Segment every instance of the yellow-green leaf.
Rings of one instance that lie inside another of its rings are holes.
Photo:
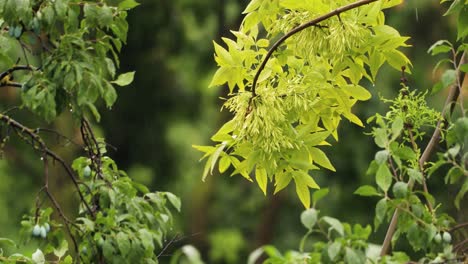
[[[257,183],[262,191],[263,191],[264,195],[266,195],[267,184],[268,176],[267,178],[267,173],[265,169],[261,167],[257,166],[255,173]]]
[[[363,87],[359,85],[346,85],[342,87],[342,90],[347,94],[358,100],[359,100],[363,101],[368,100],[371,98],[371,94],[368,90]]]
[[[290,172],[282,173],[284,172],[279,172],[275,174],[275,189],[274,194],[275,194],[283,189],[287,186],[288,186],[292,178],[292,174]]]
[[[308,209],[310,208],[310,192],[308,187],[303,178],[299,175],[294,175],[294,177],[296,188],[296,192],[301,202],[307,210]]]
[[[314,163],[318,164],[318,165],[328,169],[332,171],[336,171],[336,170],[333,166],[328,158],[324,152],[317,148],[313,147],[312,146],[309,150],[310,153],[312,157]]]

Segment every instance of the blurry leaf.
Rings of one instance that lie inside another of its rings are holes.
[[[119,232],[116,237],[117,245],[121,254],[120,255],[124,257],[130,252],[131,248],[130,240],[128,235],[122,232]]]
[[[468,71],[468,64],[463,64],[460,66],[460,70],[463,72],[467,73]]]
[[[264,252],[263,247],[259,247],[261,248],[258,248],[249,254],[247,262],[247,264],[255,264],[259,260],[261,256]]]
[[[418,183],[422,183],[423,179],[423,175],[422,174],[419,170],[415,169],[408,169],[408,174],[410,178],[411,179],[417,181]]]
[[[13,240],[5,238],[0,238],[0,244],[5,244],[12,247],[16,247],[16,243]]]
[[[395,150],[392,154],[404,160],[416,160],[417,158],[417,156],[415,152],[410,147],[406,146],[402,146]]]
[[[225,155],[226,156],[222,156],[220,160],[218,165],[219,167],[219,171],[220,173],[224,173],[229,167],[231,164],[231,162],[229,156]]]
[[[455,70],[451,69],[447,70],[442,74],[441,80],[443,89],[451,85],[456,82],[457,77],[457,73]]]
[[[34,264],[44,264],[45,262],[45,257],[43,253],[40,249],[37,249],[32,255],[32,260]]]
[[[171,204],[180,212],[181,210],[181,202],[180,198],[173,194],[169,192],[165,192],[164,194],[165,194]]]
[[[363,101],[368,100],[371,98],[371,94],[368,90],[363,87],[359,85],[346,85],[340,88],[347,94],[359,100]]]
[[[312,196],[313,202],[313,206],[315,207],[318,201],[319,201],[323,198],[329,193],[329,189],[328,188],[324,188],[319,190],[314,191],[314,192]]]
[[[306,209],[309,209],[310,207],[310,195],[309,188],[306,183],[304,177],[301,176],[301,174],[295,174],[293,178],[294,178],[296,187],[296,192],[300,200]]]
[[[110,82],[116,84],[120,86],[126,86],[132,83],[134,78],[135,72],[129,72],[122,74],[118,76],[117,80]]]
[[[226,146],[226,144],[224,143],[220,144],[219,145],[219,146],[210,158],[211,158],[210,173],[211,175],[213,172],[214,167],[215,169],[215,165],[219,157],[222,153],[224,153],[223,151]]]
[[[334,261],[337,256],[338,256],[342,247],[341,243],[339,241],[335,241],[329,246],[327,251],[328,255],[329,256],[331,261]]]
[[[404,125],[403,119],[400,117],[396,117],[394,121],[392,123],[392,128],[391,126],[392,134],[392,141],[398,138],[398,137],[401,133],[402,129],[403,129]]]
[[[65,255],[68,250],[68,244],[67,240],[62,240],[60,246],[57,248],[53,250],[54,254],[60,259]]]
[[[140,4],[138,3],[134,0],[125,0],[121,2],[120,1],[118,8],[120,10],[127,10],[132,9]]]
[[[279,172],[275,174],[275,189],[274,194],[275,194],[283,189],[287,186],[288,186],[292,178],[292,174],[289,172],[283,173],[279,173]]]
[[[375,155],[375,156],[374,160],[380,165],[386,163],[388,160],[389,153],[388,150],[379,150]]]
[[[381,196],[381,195],[373,186],[367,185],[365,185],[360,187],[353,193],[362,196]]]
[[[407,233],[407,237],[410,244],[416,252],[417,251],[426,247],[428,234],[422,230],[421,230],[419,226],[416,222],[412,224]]]
[[[376,205],[376,208],[374,221],[375,231],[376,231],[385,218],[385,217],[387,210],[387,202],[386,198],[382,198]]]
[[[460,203],[464,197],[465,195],[468,191],[468,179],[465,179],[465,180],[461,188],[455,198],[454,203],[457,209],[460,210]]]
[[[360,258],[358,253],[356,253],[356,251],[349,247],[346,247],[345,254],[345,262],[348,264],[358,264],[365,263],[365,259]]]
[[[379,187],[385,192],[387,192],[392,182],[392,175],[387,165],[388,164],[380,164],[376,174],[376,182]]]
[[[445,16],[455,13],[459,11],[463,8],[465,0],[454,0],[450,6],[449,8],[444,15]]]
[[[391,51],[387,51],[383,52],[384,56],[389,64],[391,66],[395,69],[399,71],[400,71],[403,66],[406,66],[411,63],[410,62],[408,58],[400,51],[396,50],[389,50]]]
[[[337,231],[340,235],[340,236],[344,236],[344,228],[341,222],[337,219],[331,217],[325,216],[320,219],[324,221],[331,226],[329,230],[333,230]]]
[[[457,40],[461,40],[467,36],[468,34],[468,5],[466,2],[465,4],[461,9],[460,13],[458,17],[457,32]]]
[[[324,152],[317,148],[313,147],[309,148],[309,150],[310,153],[314,163],[318,164],[318,165],[328,169],[332,171],[336,171],[335,169]]]
[[[429,53],[433,56],[434,56],[441,53],[446,53],[452,50],[452,45],[449,41],[445,40],[440,40],[436,42],[428,49],[428,53]]]
[[[307,229],[311,230],[316,223],[318,214],[317,210],[313,208],[311,208],[302,212],[300,217],[301,221],[301,222]]]
[[[255,173],[257,183],[264,194],[266,196],[267,182],[268,179],[266,169],[262,168],[257,166]]]
[[[200,253],[198,251],[194,246],[190,245],[184,245],[181,250],[185,255],[187,258],[190,264],[202,264],[204,263],[201,259]]]

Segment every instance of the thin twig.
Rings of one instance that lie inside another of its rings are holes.
[[[33,130],[21,124],[15,120],[6,115],[0,114],[0,121],[4,123],[8,126],[13,128],[18,135],[22,137],[26,135],[30,137],[31,141],[29,142],[34,148],[39,150],[55,160],[60,163],[65,170],[75,186],[77,190],[81,200],[87,209],[90,214],[94,217],[94,213],[89,206],[80,190],[79,186],[78,181],[73,171],[67,163],[59,156],[48,148],[40,136],[36,134]],[[25,138],[23,139],[27,142]]]

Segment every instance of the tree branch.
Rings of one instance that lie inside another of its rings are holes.
[[[275,42],[266,55],[263,61],[259,67],[253,80],[252,87],[252,98],[256,96],[256,86],[260,75],[275,50],[286,40],[295,34],[309,27],[316,26],[321,22],[330,18],[334,16],[338,16],[342,13],[361,6],[378,1],[376,0],[361,0],[336,9],[330,12],[305,23],[294,28],[281,37],[278,41]]]
[[[458,85],[459,83],[463,84],[465,80],[459,81],[451,87],[442,111],[442,119],[438,121],[436,128],[431,138],[419,160],[419,164],[421,168],[424,168],[425,163],[429,160],[439,142],[443,124],[447,122],[445,116],[449,108],[449,116],[453,113],[454,109],[453,105],[456,103],[460,94],[459,92],[461,89]],[[389,250],[392,238],[395,232],[400,212],[399,213],[400,209],[396,209],[389,225],[387,231],[382,247],[380,255],[383,256],[387,254]],[[456,69],[458,78],[461,78],[460,66],[465,63],[465,53],[462,54],[458,68]],[[408,184],[411,190],[415,182],[412,180],[410,180]],[[464,79],[467,78],[465,74]]]
[[[29,142],[33,147],[34,149],[42,151],[46,155],[52,158],[56,161],[60,163],[72,181],[76,188],[81,200],[87,209],[90,214],[94,217],[94,213],[89,206],[80,190],[78,181],[73,171],[67,163],[59,156],[48,148],[40,136],[36,134],[33,130],[21,124],[15,120],[6,115],[0,114],[0,121],[4,123],[8,126],[13,128],[17,134],[23,137],[28,135],[31,139],[31,142]],[[35,145],[38,144],[39,146]]]

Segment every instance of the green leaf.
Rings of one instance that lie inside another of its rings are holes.
[[[422,173],[419,170],[415,169],[408,169],[408,174],[410,178],[411,179],[417,181],[418,183],[422,183],[423,177]]]
[[[350,264],[357,264],[366,263],[365,258],[360,257],[360,254],[356,253],[356,251],[349,247],[346,247],[345,254],[345,263]]]
[[[384,55],[388,63],[395,69],[399,71],[401,71],[402,66],[406,66],[411,63],[410,62],[408,58],[401,52],[397,50],[389,50],[391,51],[387,51],[383,52]]]
[[[329,232],[332,230],[338,231],[336,232],[339,234],[341,235],[339,236],[344,236],[344,229],[343,225],[338,219],[327,216],[320,218],[329,225],[330,225]]]
[[[213,174],[213,170],[215,167],[217,161],[221,154],[224,153],[223,151],[226,146],[226,144],[224,143],[220,144],[216,150],[210,158],[211,162],[210,163],[210,174]]]
[[[164,194],[168,199],[171,204],[180,212],[181,210],[181,202],[180,198],[173,194],[169,192],[165,192]]]
[[[450,15],[459,11],[463,8],[465,0],[454,0],[449,8],[444,15],[445,16]]]
[[[292,173],[288,172],[284,173],[283,172],[279,172],[275,174],[275,189],[274,194],[275,194],[283,189],[287,186],[288,186],[292,178]]]
[[[13,240],[5,238],[0,238],[0,244],[4,244],[8,245],[12,247],[16,247],[16,243]]]
[[[462,64],[460,67],[460,71],[467,73],[468,71],[468,63],[466,64]]]
[[[309,189],[306,182],[305,181],[300,175],[301,174],[295,174],[293,177],[295,182],[296,190],[296,192],[301,202],[307,210],[308,209],[310,208],[310,194]]]
[[[363,101],[368,100],[371,98],[371,94],[368,90],[363,87],[359,85],[346,85],[340,88],[347,94],[355,98],[355,99]]]
[[[360,187],[353,193],[362,196],[382,196],[373,186],[367,185],[365,185]]]
[[[374,158],[377,163],[378,164],[380,165],[386,163],[388,160],[389,154],[388,150],[380,150],[375,154],[375,158]]]
[[[328,256],[329,256],[331,261],[334,261],[335,259],[339,254],[341,250],[342,246],[342,245],[339,241],[335,241],[329,246],[327,250]]]
[[[132,83],[134,78],[135,72],[133,71],[134,72],[129,72],[122,74],[118,76],[117,80],[110,82],[120,86],[126,86]]]
[[[320,201],[323,198],[329,193],[329,189],[328,188],[324,188],[319,190],[314,191],[313,196],[312,194],[313,206],[314,208],[319,200]]]
[[[458,15],[457,34],[457,40],[461,40],[465,38],[468,34],[468,5],[466,2],[465,4],[461,10],[459,16]]]
[[[68,244],[67,240],[62,240],[60,246],[57,248],[53,250],[54,254],[60,259],[65,255],[68,250]]]
[[[448,69],[443,73],[441,77],[442,89],[443,89],[453,84],[457,79],[457,73],[456,71],[452,69]]]
[[[404,127],[404,122],[402,118],[400,117],[396,117],[394,121],[392,123],[392,128],[391,126],[392,134],[392,141],[398,138],[402,131]]]
[[[437,55],[437,54],[450,52],[452,49],[452,45],[449,41],[445,40],[440,40],[435,43],[428,49],[428,53],[429,53],[433,56]]]
[[[419,227],[418,223],[414,222],[409,229],[407,233],[407,238],[410,244],[413,248],[416,252],[417,251],[426,247],[428,240],[428,234],[423,230]]]
[[[123,0],[125,1],[120,2],[118,6],[118,9],[121,10],[130,10],[141,4],[138,3],[134,0]]]
[[[460,203],[464,197],[465,195],[468,191],[468,179],[465,179],[465,180],[461,188],[455,198],[454,203],[457,209],[460,210]]]
[[[386,198],[382,198],[376,205],[376,211],[374,221],[375,231],[376,231],[385,218],[385,217],[387,210],[387,202]]]
[[[266,195],[267,183],[268,179],[266,169],[261,167],[259,167],[257,166],[255,171],[256,179],[257,183],[262,191],[263,191],[264,195]]]
[[[392,182],[392,175],[389,168],[388,168],[387,164],[380,164],[376,174],[376,182],[379,187],[385,192],[387,192]]]
[[[309,150],[311,156],[314,163],[318,164],[318,165],[328,169],[332,171],[336,171],[336,170],[333,166],[324,152],[317,148],[313,147],[312,146]]]
[[[130,252],[131,248],[130,240],[128,235],[122,232],[119,232],[116,237],[117,245],[121,254],[120,255],[120,256],[125,257]]]
[[[230,120],[223,125],[211,138],[211,140],[217,142],[221,142],[225,141],[232,140],[232,136],[228,134],[231,132],[235,129],[235,124],[234,120]]]
[[[302,212],[300,217],[301,221],[301,222],[307,229],[311,230],[316,223],[317,221],[318,213],[316,209],[312,208],[311,208]]]
[[[32,254],[32,258],[31,258],[34,264],[45,264],[45,257],[43,253],[40,249],[38,249]]]
[[[231,162],[229,156],[225,155],[226,156],[222,156],[220,160],[218,165],[220,174],[221,173],[224,173],[229,167],[231,164]]]
[[[417,158],[417,156],[413,149],[407,146],[403,146],[398,148],[392,153],[392,154],[404,160],[416,160]]]

